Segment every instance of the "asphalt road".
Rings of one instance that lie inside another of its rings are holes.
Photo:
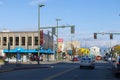
[[[111,70],[111,65],[112,64],[108,63],[102,61],[100,62],[96,62],[95,65],[95,69],[91,70],[93,69],[84,68],[82,69],[79,68],[79,64],[77,63],[65,63],[51,64],[51,68],[47,68],[35,69],[30,69],[16,70],[8,72],[0,73],[0,80],[120,80],[120,78],[116,78],[113,74]]]

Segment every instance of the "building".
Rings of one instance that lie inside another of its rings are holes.
[[[101,56],[100,52],[100,48],[95,46],[94,46],[90,48],[90,53],[96,56]]]
[[[0,50],[7,49],[8,47],[8,42],[10,42],[10,49],[15,49],[17,47],[21,47],[25,49],[36,49],[38,46],[38,31],[28,31],[22,32],[24,31],[21,31],[17,32],[0,32]],[[53,37],[52,36],[50,37],[49,38],[47,34],[43,34],[43,32],[40,37],[42,37],[41,40],[41,46],[45,48],[46,50],[48,47],[52,49],[53,49]],[[49,43],[49,46],[48,45]]]
[[[72,50],[72,48],[70,47],[74,46],[74,48],[80,48],[80,42],[78,41],[71,41],[73,42],[69,41],[71,42],[67,42],[63,43],[65,44],[65,50]]]
[[[34,51],[30,53],[33,54],[31,53],[35,53],[37,56],[38,51],[35,50],[38,48],[38,31],[15,31],[11,32],[7,30],[8,31],[4,31],[0,32],[0,50],[3,50],[3,53],[5,49],[6,50],[8,51],[10,49],[10,50],[14,50],[15,52],[15,49],[20,49],[24,50],[21,52],[26,53],[27,50],[29,51],[30,50]],[[44,34],[42,29],[40,32],[40,43],[41,45],[39,46],[43,47],[44,50],[47,50],[48,48],[52,50],[53,50],[53,43],[54,45],[53,41],[54,39],[52,38],[54,37],[47,34]],[[47,51],[46,54],[44,55],[47,55]],[[28,53],[30,52],[27,52],[27,54]],[[10,47],[9,46],[10,44]]]

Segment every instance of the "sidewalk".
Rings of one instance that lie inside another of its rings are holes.
[[[35,61],[36,62],[32,62],[20,63],[14,63],[10,64],[12,63],[7,63],[3,65],[0,65],[0,74],[2,72],[6,72],[15,70],[28,69],[32,69],[45,68],[50,68],[51,67],[50,64],[55,64],[57,62],[40,62],[40,64],[39,64]]]
[[[4,65],[0,65],[0,74],[2,72],[6,72],[15,70],[28,69],[32,69],[45,68],[51,68],[52,66],[50,65],[59,63],[64,62],[70,63],[70,61],[40,61],[40,63],[39,65],[37,61],[30,61],[32,62],[20,63],[22,62],[16,63],[5,63]]]

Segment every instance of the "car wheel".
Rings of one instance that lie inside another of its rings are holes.
[[[117,73],[115,73],[115,77],[119,77],[119,74]]]
[[[91,65],[91,69],[94,69],[96,67],[92,66]]]
[[[79,67],[82,68],[82,66]]]

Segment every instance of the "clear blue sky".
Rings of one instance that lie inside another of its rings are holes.
[[[82,34],[87,34],[91,35],[95,32],[120,32],[119,27],[120,29],[120,15],[119,17],[120,11],[120,0],[0,0],[0,31],[4,28],[6,28],[12,31],[20,31],[25,30],[23,31],[30,30],[37,30],[38,10],[38,3],[42,3],[46,5],[40,9],[40,12],[41,26],[56,26],[56,22],[55,19],[58,18],[62,19],[59,23],[59,25],[75,25],[76,31],[74,36],[78,39],[81,37],[83,37]],[[61,29],[60,28],[59,33],[63,33],[59,36],[65,35],[64,33],[66,30],[66,34],[68,36],[70,32],[70,29],[66,28],[68,29]]]

